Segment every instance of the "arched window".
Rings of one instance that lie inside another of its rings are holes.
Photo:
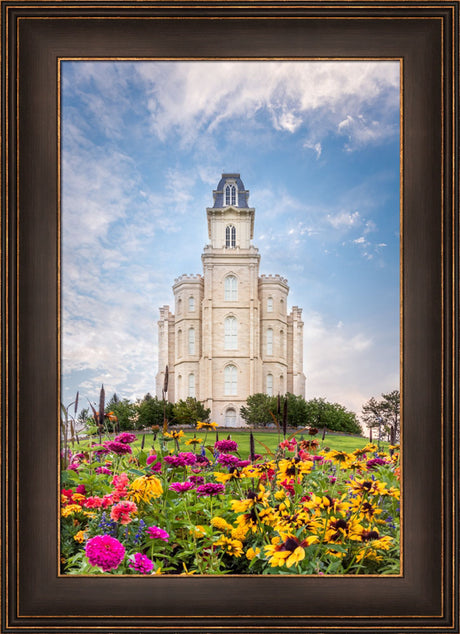
[[[176,400],[180,400],[182,395],[182,376],[180,375],[178,375],[177,382],[177,389]]]
[[[190,328],[188,332],[188,351],[190,355],[194,355],[195,353],[195,332],[194,328]]]
[[[236,426],[236,412],[234,408],[228,408],[225,413],[225,425],[228,427],[232,427]]]
[[[269,297],[267,301],[267,312],[273,312],[273,298]]]
[[[283,375],[280,375],[279,380],[279,390],[280,394],[284,394],[285,392],[284,383],[284,379]]]
[[[237,192],[236,185],[232,184],[227,184],[224,191],[225,193],[225,198],[224,202],[226,206],[231,205],[236,205],[236,198]]]
[[[177,302],[177,313],[180,314],[182,310],[182,300],[180,297]]]
[[[285,312],[285,304],[283,299],[280,299],[280,312],[283,316]]]
[[[188,396],[194,398],[195,396],[195,375],[191,372],[188,377]]]
[[[268,374],[266,378],[266,391],[267,395],[272,396],[273,396],[273,376],[272,374]]]
[[[236,366],[232,365],[226,365],[224,372],[224,395],[237,395],[237,370]]]
[[[229,226],[226,226],[226,233],[225,237],[226,241],[225,244],[226,248],[235,248],[236,246],[236,230],[235,226],[231,225],[227,225]]]
[[[285,337],[284,332],[282,329],[280,332],[280,355],[284,360],[285,354]]]
[[[237,350],[237,321],[236,317],[230,316],[225,318],[224,325],[224,348],[227,350]]]
[[[177,340],[177,356],[180,357],[182,356],[182,330],[180,330],[178,331]]]
[[[232,275],[228,275],[225,279],[224,285],[225,295],[225,301],[235,301],[238,299],[237,286],[237,278]]]
[[[273,355],[273,331],[272,327],[267,329],[266,338],[266,354],[269,355]]]
[[[195,310],[195,300],[193,296],[191,296],[188,301],[189,305],[189,311],[192,312]]]

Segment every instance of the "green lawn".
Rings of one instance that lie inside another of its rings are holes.
[[[321,433],[314,437],[319,440],[320,445],[319,449],[327,448],[351,452],[368,444],[368,438],[362,437],[331,434],[327,434],[323,442],[321,439]],[[254,430],[255,446],[255,452],[263,455],[268,453],[266,447],[273,452],[275,451],[279,441],[279,437],[277,432],[270,432],[262,430]],[[223,432],[218,430],[219,439],[222,440],[229,436],[238,443],[238,453],[244,460],[249,454],[249,430],[227,431]],[[185,436],[181,438],[180,446],[181,450],[192,451],[193,447],[185,445],[185,441],[191,438],[196,433],[197,438],[206,439],[206,446],[213,446],[216,439],[216,432],[208,432],[207,438],[202,430],[195,432],[192,430],[185,430]],[[152,433],[147,433],[145,441],[145,449],[150,449],[152,445]],[[310,439],[313,438],[305,432],[299,431],[296,435],[297,441],[303,438]],[[133,447],[140,448],[142,435],[139,435],[138,439],[133,445]],[[382,449],[386,449],[389,443],[381,443]],[[171,449],[175,448],[174,442],[170,442]],[[155,443],[156,448],[158,448],[158,439]],[[288,433],[288,437],[292,434]]]

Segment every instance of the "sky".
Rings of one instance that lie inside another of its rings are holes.
[[[288,310],[294,305],[303,308],[306,399],[321,397],[359,413],[363,404],[373,396],[399,388],[399,63],[390,61],[264,61],[63,61],[61,71],[61,252],[61,352],[62,356],[61,401],[67,406],[79,391],[81,405],[97,401],[102,383],[107,394],[134,400],[155,392],[159,306],[173,304],[172,283],[182,273],[202,273],[201,252],[208,242],[206,213],[222,173],[239,172],[255,211],[254,245],[261,251],[260,274],[282,274],[289,282]]]

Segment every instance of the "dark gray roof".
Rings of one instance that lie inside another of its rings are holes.
[[[240,174],[234,173],[224,173],[221,178],[218,184],[217,189],[213,191],[214,202],[213,207],[216,208],[220,208],[224,206],[224,187],[228,180],[236,184],[238,192],[238,201],[237,206],[239,207],[248,208],[249,191],[244,189],[244,185],[240,177]]]

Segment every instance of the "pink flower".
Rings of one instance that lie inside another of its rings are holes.
[[[102,499],[102,507],[105,508],[109,507],[110,506],[114,503],[113,495],[109,494],[106,494]]]
[[[202,476],[193,475],[189,477],[189,481],[195,485],[195,486],[203,484],[204,482],[205,481],[203,476]]]
[[[100,497],[95,496],[91,497],[88,497],[83,505],[87,508],[100,508],[102,505],[103,501]]]
[[[76,493],[82,494],[85,495],[86,493],[86,489],[84,484],[81,484],[76,487]]]
[[[124,432],[123,432],[119,434],[114,438],[114,442],[129,444],[135,441],[136,439],[136,435],[132,433]]]
[[[129,514],[137,511],[137,505],[133,502],[127,501],[123,501],[113,506],[112,510],[110,515],[111,519],[121,524],[125,525],[131,522],[132,519]]]
[[[231,454],[223,453],[222,453],[217,457],[217,462],[225,466],[233,466],[240,462],[239,458]]]
[[[197,457],[194,453],[188,452],[179,452],[176,457],[173,455],[165,456],[164,461],[171,466],[175,467],[179,467],[189,465],[194,465],[197,461]]]
[[[217,441],[214,445],[214,447],[217,451],[222,452],[233,452],[237,450],[238,445],[236,441],[234,441],[227,439],[229,440],[223,440]]]
[[[132,450],[130,445],[126,443],[113,441],[109,441],[104,443],[104,447],[108,449],[109,451],[118,455],[131,454]]]
[[[236,464],[237,467],[242,468],[251,464],[250,460],[239,460]]]
[[[225,488],[222,484],[216,483],[209,483],[198,486],[196,490],[198,497],[219,495],[224,492]]]
[[[150,465],[151,471],[155,473],[159,473],[161,471],[162,467],[161,460]]]
[[[125,555],[125,548],[118,540],[108,535],[97,535],[87,541],[85,548],[86,555],[91,565],[100,567],[105,573],[118,567]]]
[[[149,465],[156,461],[157,456],[155,455],[157,454],[152,454],[148,456],[146,460],[146,464]]]
[[[166,542],[168,542],[169,538],[169,534],[164,530],[156,526],[154,526],[147,528],[147,531],[146,531],[150,538],[155,539],[160,539]]]
[[[297,442],[295,438],[291,439],[293,440],[285,440],[280,443],[280,448],[287,448],[289,452],[290,451],[295,451],[296,449]]]
[[[135,553],[134,558],[129,564],[129,567],[134,570],[140,574],[148,574],[152,572],[154,565],[152,561],[148,557],[141,553]]]
[[[174,491],[177,493],[182,493],[194,488],[194,484],[191,482],[175,482],[170,484],[169,489]]]

